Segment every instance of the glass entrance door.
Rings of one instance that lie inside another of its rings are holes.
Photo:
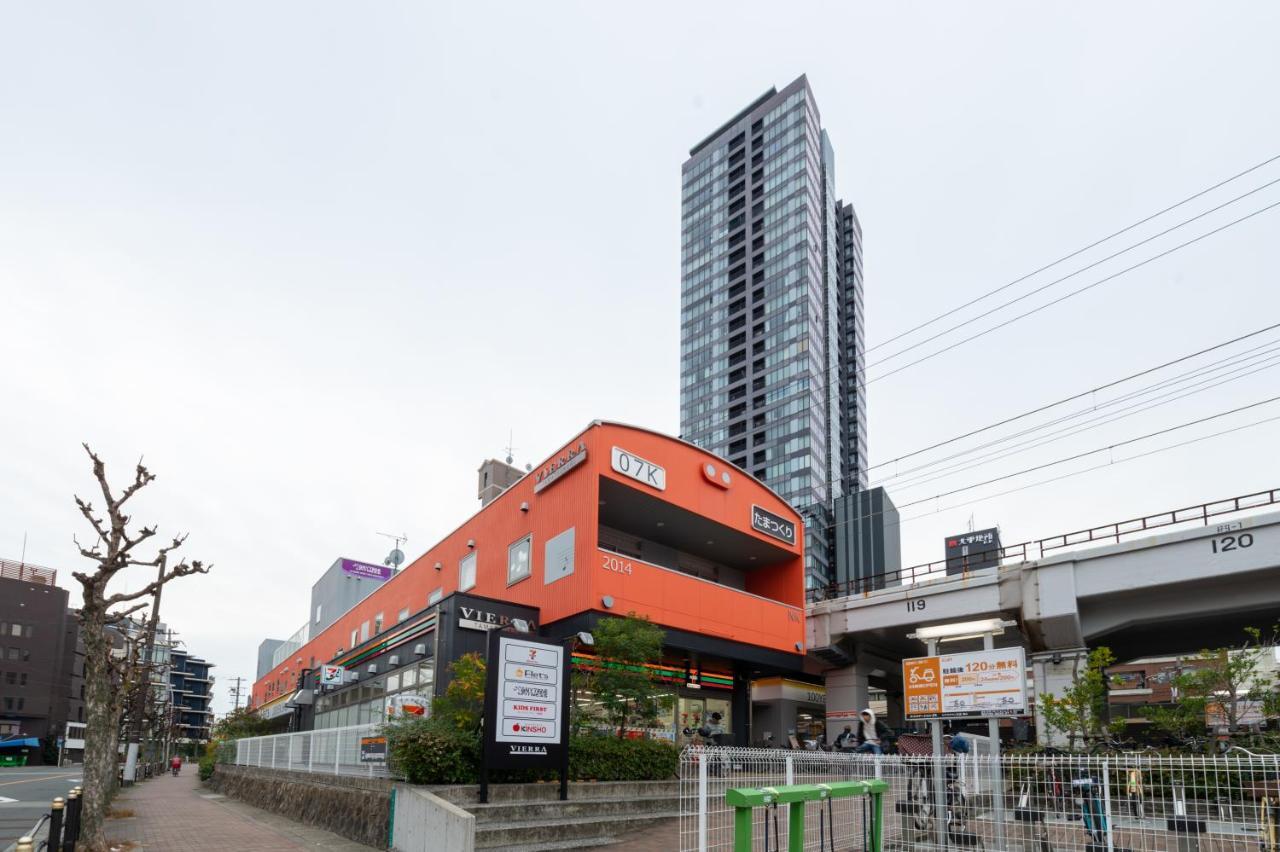
[[[683,746],[694,742],[696,731],[703,723],[706,711],[704,699],[700,697],[694,698],[678,695],[677,700],[676,726],[677,744]],[[683,732],[687,730],[694,732],[694,736],[688,736]]]

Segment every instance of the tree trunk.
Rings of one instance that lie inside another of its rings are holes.
[[[78,848],[87,852],[105,852],[108,848],[104,831],[104,823],[106,808],[114,789],[118,735],[118,716],[109,666],[111,647],[105,631],[105,609],[99,601],[86,600],[81,615],[82,632],[86,650],[84,663],[86,722],[80,843]]]

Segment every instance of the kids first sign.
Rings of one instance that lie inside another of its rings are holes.
[[[908,659],[903,661],[903,673],[905,713],[908,719],[1009,716],[1027,715],[1025,657],[1023,649],[1019,647]]]

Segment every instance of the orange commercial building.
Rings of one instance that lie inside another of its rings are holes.
[[[558,640],[592,628],[603,617],[633,613],[647,617],[666,631],[664,658],[654,669],[676,696],[670,714],[649,734],[682,741],[682,732],[718,710],[734,742],[750,742],[750,682],[758,677],[802,674],[805,634],[802,518],[782,499],[753,477],[691,444],[641,428],[597,421],[322,631],[253,685],[253,703],[266,715],[292,714],[293,728],[334,727],[378,721],[399,701],[420,702],[443,690],[450,662],[468,651],[483,651],[487,631],[517,618],[528,620],[540,635]],[[575,665],[589,667],[604,664],[585,650],[574,656]],[[328,671],[330,686],[318,683],[323,666],[342,666]]]

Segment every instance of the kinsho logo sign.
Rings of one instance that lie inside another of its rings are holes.
[[[752,509],[751,524],[753,529],[791,545],[796,544],[796,524],[782,517],[753,504]]]

